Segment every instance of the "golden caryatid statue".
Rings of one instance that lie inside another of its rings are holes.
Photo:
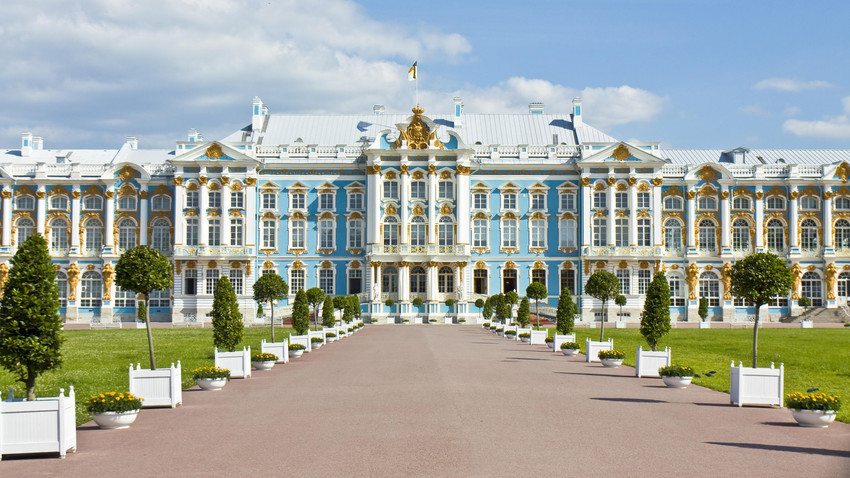
[[[80,280],[80,269],[76,263],[72,263],[67,269],[68,285],[69,283],[68,298],[70,300],[76,300],[77,296],[77,286]]]
[[[433,142],[433,147],[443,149],[443,145],[436,137],[436,127],[432,132],[429,126],[422,120],[422,114],[425,110],[418,105],[412,109],[414,115],[410,123],[406,129],[400,129],[400,134],[397,140],[393,144],[393,148],[396,149],[402,146],[403,142],[407,142],[407,148],[412,149],[428,149],[432,140]]]
[[[837,271],[836,267],[834,263],[829,263],[825,270],[825,279],[826,287],[827,299],[835,299],[835,291],[836,275]]]
[[[698,267],[694,262],[688,266],[687,271],[686,279],[689,289],[689,299],[697,299],[698,275]]]
[[[103,266],[102,270],[103,284],[104,282],[103,299],[106,300],[111,300],[111,287],[114,280],[114,267],[108,263]]]
[[[724,288],[724,300],[732,300],[731,285],[731,277],[732,265],[729,263],[725,263],[721,268],[721,278]]]
[[[799,263],[795,263],[791,268],[792,274],[792,288],[791,293],[792,299],[797,300],[800,298],[801,279],[802,273],[802,269]]]

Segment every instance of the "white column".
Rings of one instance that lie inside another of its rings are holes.
[[[695,234],[696,233],[695,226],[695,209],[696,207],[695,192],[692,185],[687,185],[687,222],[686,226],[687,230],[687,247],[692,248],[696,247]]]
[[[798,198],[797,200],[798,193],[798,189],[796,185],[791,186],[791,193],[790,195],[791,199],[790,203],[791,205],[789,210],[790,214],[789,234],[790,234],[789,243],[791,248],[796,248],[799,246],[798,237]],[[824,207],[829,200],[824,200]]]
[[[382,276],[381,278],[382,269],[381,265],[375,265],[374,268],[373,287],[373,291],[375,291],[375,295],[372,299],[376,302],[381,302],[382,288]]]
[[[380,234],[380,198],[379,183],[380,176],[378,173],[381,166],[367,166],[367,186],[366,190],[367,196],[366,212],[367,228],[367,244],[370,245],[378,244],[380,240],[379,236]]]
[[[592,242],[591,226],[593,220],[591,211],[592,201],[592,187],[589,178],[582,178],[581,188],[582,194],[582,214],[580,222],[582,223],[582,235],[581,244],[584,246],[589,246]],[[587,185],[584,185],[584,180],[587,179]]]
[[[140,202],[140,232],[139,245],[148,245],[148,232],[149,210],[149,203],[147,185],[144,184],[139,194]]]
[[[245,244],[248,246],[256,246],[256,213],[257,209],[256,200],[257,193],[256,178],[248,178],[254,180],[249,182],[249,184],[246,190],[245,204],[246,208],[244,213],[245,215],[245,235],[246,233]]]
[[[399,266],[399,301],[406,302],[410,300],[410,264],[406,262],[402,262]]]
[[[615,188],[616,181],[610,181],[614,178],[609,178],[608,199],[608,239],[607,237],[608,246],[615,246],[616,242],[615,240],[616,208],[616,204],[615,197],[616,193]]]
[[[226,185],[222,182],[221,195],[221,214],[222,236],[222,245],[230,245],[230,220],[229,211],[231,207],[231,200],[229,183]],[[247,224],[244,224],[246,232],[248,229]],[[247,244],[247,236],[244,243]],[[247,201],[247,191],[245,200]],[[251,209],[247,209],[247,211],[251,211]]]
[[[429,165],[428,184],[429,189],[428,194],[429,207],[428,208],[428,244],[436,244],[436,202],[437,190],[436,165]]]
[[[199,245],[204,246],[208,245],[209,241],[209,223],[207,214],[207,210],[209,206],[208,190],[206,184],[206,178],[202,177],[200,182],[199,193]]]
[[[756,244],[757,252],[764,247],[763,227],[764,215],[764,204],[762,186],[756,186],[755,218],[756,234]]]
[[[72,191],[71,210],[71,251],[75,253],[80,253],[80,238],[79,234],[80,230],[80,211],[81,207],[80,200],[80,192],[78,186],[74,186]]]
[[[652,189],[653,203],[653,246],[661,246],[662,242],[662,191],[660,177],[657,183],[653,181],[654,185]]]
[[[437,301],[437,267],[436,263],[431,262],[426,264],[427,292],[426,296],[428,301]]]
[[[832,223],[833,218],[832,207],[833,207],[831,199],[825,199],[823,202],[824,219],[823,226],[823,246],[831,248],[834,246],[833,240]],[[826,186],[824,189],[824,193],[830,192],[831,188]]]
[[[183,213],[185,204],[185,190],[182,184],[182,178],[175,178],[175,194],[173,203],[174,219],[175,223],[174,232],[174,245],[184,245],[185,235],[185,217]]]
[[[730,224],[730,208],[728,187],[724,185],[725,186],[720,186],[721,204],[721,248],[725,249],[731,247]]]
[[[37,232],[43,235],[45,234],[46,208],[46,194],[44,185],[39,185],[36,192],[37,198],[37,213],[36,226]]]
[[[400,184],[401,192],[400,196],[401,200],[398,213],[400,217],[400,244],[404,245],[409,244],[409,236],[408,232],[409,216],[408,206],[410,198],[410,177],[407,170],[403,170],[400,175]]]
[[[2,218],[3,222],[2,237],[2,247],[11,247],[12,225],[12,195],[11,186],[5,186],[2,192]]]
[[[105,223],[104,237],[105,247],[111,250],[114,246],[114,236],[113,232],[114,228],[115,212],[115,201],[114,192],[111,186],[106,189],[105,194],[106,198]]]
[[[456,176],[457,190],[456,189],[457,198],[457,217],[458,221],[457,238],[457,244],[462,245],[466,245],[470,244],[470,212],[471,208],[470,201],[470,179],[468,167],[461,168],[459,164]]]
[[[629,245],[632,246],[637,246],[637,189],[635,185],[630,185],[629,190]]]

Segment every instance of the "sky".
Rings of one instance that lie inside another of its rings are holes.
[[[385,104],[387,112],[408,112],[415,102],[414,83],[407,81],[407,70],[415,60],[419,64],[419,100],[427,114],[451,114],[453,96],[463,97],[465,113],[526,113],[530,102],[543,101],[546,113],[570,113],[572,98],[582,97],[584,121],[623,141],[659,141],[665,148],[850,148],[850,37],[847,33],[850,1],[605,0],[404,2],[381,0],[144,0],[33,0],[0,3],[0,149],[20,148],[22,131],[44,137],[45,149],[118,148],[127,136],[138,136],[140,148],[171,148],[194,127],[208,139],[218,139],[250,123],[252,98],[259,95],[272,113],[371,114],[373,104]]]

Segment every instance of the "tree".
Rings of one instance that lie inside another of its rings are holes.
[[[445,302],[445,304],[448,308],[450,313],[452,312],[452,308],[453,308],[455,304],[455,300],[451,299],[447,299]]]
[[[296,335],[302,335],[306,334],[309,328],[310,315],[309,304],[306,293],[303,289],[299,289],[294,299],[292,314],[292,326],[296,333]]]
[[[701,321],[705,321],[708,315],[708,299],[704,297],[700,297],[699,301],[698,310],[698,314],[701,320]]]
[[[520,326],[524,328],[528,326],[530,322],[530,305],[528,297],[523,297],[518,308],[517,321],[520,325]]]
[[[623,315],[622,310],[623,306],[627,304],[627,298],[623,295],[618,295],[615,299],[615,304],[620,307],[619,308],[619,313],[618,320],[622,320]]]
[[[212,322],[214,330],[214,346],[222,350],[233,351],[242,339],[244,326],[233,285],[225,275],[219,279],[215,286],[212,311]]]
[[[338,295],[333,298],[333,307],[339,311],[342,312],[342,316],[345,316],[344,312],[348,303],[348,297],[346,296]]]
[[[537,330],[539,330],[539,301],[548,298],[548,291],[544,283],[537,282],[533,282],[526,288],[526,293],[528,298],[535,301],[536,304]]]
[[[670,291],[668,282],[666,276],[662,271],[655,274],[647,290],[643,311],[641,315],[641,322],[640,331],[654,352],[657,348],[658,339],[670,332]]]
[[[792,283],[791,270],[782,259],[772,253],[754,253],[734,263],[731,269],[731,295],[750,301],[755,306],[756,314],[754,326],[752,364],[753,368],[757,368],[757,353],[759,314],[760,307],[766,303],[773,297],[787,295],[791,289]]]
[[[479,307],[479,312],[482,318],[483,318],[483,309],[485,302],[485,300],[481,298],[477,298],[474,304],[478,309]]]
[[[361,316],[361,305],[359,297],[356,295],[350,295],[350,299],[353,309],[353,317],[358,320]]]
[[[573,301],[570,292],[568,288],[563,288],[559,299],[556,314],[556,325],[557,333],[563,335],[570,334],[574,327],[575,316],[577,313],[577,306]]]
[[[412,301],[412,305],[418,309],[420,309],[424,304],[423,300],[419,297],[415,297]]]
[[[493,314],[493,308],[492,303],[490,298],[488,297],[489,298],[484,301],[482,312],[482,316],[484,317],[485,321],[489,321],[491,318]]]
[[[262,303],[260,303],[257,308],[256,315],[258,317],[263,317],[264,315],[264,311]]]
[[[268,302],[271,310],[271,341],[274,342],[274,306],[275,302],[282,300],[286,297],[289,291],[289,286],[277,273],[268,273],[260,276],[253,286],[253,299],[261,304],[260,305],[257,313],[260,317],[262,313],[262,302]]]
[[[336,323],[334,303],[334,299],[329,294],[325,299],[322,309],[322,323],[323,327],[333,327]]]
[[[604,319],[601,324],[600,335],[600,341],[604,340],[604,324],[608,318],[607,307],[607,302],[619,295],[620,288],[618,278],[613,274],[606,271],[597,271],[591,275],[586,284],[584,289],[587,294],[601,301],[604,315]]]
[[[18,381],[24,383],[28,400],[35,400],[35,382],[38,375],[63,365],[60,349],[64,339],[61,332],[62,321],[58,313],[59,299],[54,270],[44,237],[39,234],[33,234],[24,241],[10,261],[9,277],[3,289],[2,303],[0,303],[0,364],[18,377]]]
[[[518,293],[515,291],[510,291],[504,294],[504,296],[506,301],[511,307],[516,305],[518,304],[520,299]],[[510,314],[508,314],[508,317],[510,317]]]
[[[171,289],[173,285],[173,267],[170,261],[160,252],[145,245],[141,245],[129,249],[121,255],[115,268],[115,283],[124,290],[129,290],[144,296],[144,304],[149,304],[150,293],[154,290],[164,290]],[[150,322],[146,320],[146,326],[149,349],[150,366],[151,370],[155,370],[155,357]]]
[[[324,291],[320,288],[314,287],[307,290],[306,295],[309,303],[313,310],[314,323],[316,328],[318,327],[318,306],[323,303],[325,295]]]
[[[355,310],[359,302],[356,296],[341,296],[343,300],[342,316],[340,321],[340,325],[349,322],[354,318],[355,314]]]
[[[798,306],[799,306],[804,308],[804,313],[803,317],[804,321],[807,316],[808,309],[811,305],[811,299],[807,297],[803,296],[802,295],[798,301]]]

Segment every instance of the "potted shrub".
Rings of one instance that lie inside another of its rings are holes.
[[[704,297],[700,297],[699,302],[698,310],[698,314],[700,318],[699,328],[710,328],[710,322],[706,321],[708,314],[708,299]]]
[[[616,368],[620,366],[624,359],[625,355],[623,352],[616,350],[603,350],[598,352],[597,356],[601,361],[603,366],[612,368]]]
[[[252,366],[258,370],[270,370],[275,364],[278,359],[277,355],[270,353],[261,353],[263,352],[252,355]]]
[[[224,368],[212,366],[195,368],[193,371],[193,378],[201,389],[213,391],[221,390],[230,378],[230,371]]]
[[[580,345],[575,342],[565,342],[560,345],[560,349],[564,356],[575,356],[579,353],[580,349]]]
[[[436,323],[437,321],[436,319],[432,318],[427,321],[430,323]]]
[[[311,337],[310,342],[311,340],[311,347],[313,350],[318,349],[324,344],[324,339],[321,337],[317,337],[313,336],[315,337]]]
[[[546,339],[545,337],[545,343],[550,347],[552,347],[554,342],[554,337],[550,336],[547,335]]]
[[[488,322],[484,322],[482,325],[483,328],[488,329],[490,328],[490,323]]]
[[[388,307],[389,311],[389,315],[393,313],[393,308],[395,304],[395,300],[389,298],[383,303]],[[395,323],[395,319],[392,319],[392,322]],[[388,323],[390,323],[390,319],[388,317]]]
[[[840,410],[841,403],[838,396],[821,393],[812,393],[804,394],[798,392],[785,395],[785,406],[790,409],[794,418],[800,426],[807,427],[811,427],[826,428],[835,420],[836,412]]]
[[[505,338],[511,339],[515,339],[516,337],[516,330],[512,329],[507,329],[509,330],[504,330],[503,334]]]
[[[804,309],[803,316],[801,320],[801,328],[813,328],[813,323],[811,319],[807,319],[807,315],[808,309],[812,303],[810,298],[805,296],[801,296],[798,300],[798,305]]]
[[[529,341],[531,337],[531,333],[527,332],[523,332],[518,335],[519,339],[524,343],[530,342]]]
[[[683,389],[687,387],[691,382],[695,373],[691,367],[674,364],[658,368],[658,373],[667,387]]]
[[[289,348],[290,356],[294,358],[298,358],[302,356],[307,347],[302,344],[298,343],[290,343]]]
[[[483,312],[483,308],[485,304],[485,300],[481,298],[478,298],[474,303],[475,307],[479,308],[479,313],[482,321],[482,323],[484,319]]]
[[[139,398],[128,392],[113,392],[100,393],[91,397],[85,402],[85,408],[92,416],[92,418],[101,429],[116,429],[127,428],[135,421],[142,406],[142,399]]]
[[[452,323],[453,319],[453,308],[457,302],[453,299],[446,299],[446,301],[444,302],[448,309],[444,318],[444,323],[448,324]]]
[[[337,336],[336,333],[332,332],[326,332],[325,336],[329,343],[330,342],[334,342],[337,340]]]
[[[423,301],[420,297],[416,297],[412,300],[411,304],[417,309],[417,314],[422,314],[423,310],[424,303]]]
[[[497,327],[495,331],[496,331],[497,334],[501,336],[504,335],[504,327]]]

